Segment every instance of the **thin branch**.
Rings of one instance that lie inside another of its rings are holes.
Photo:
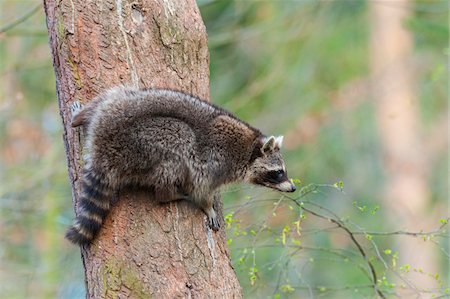
[[[410,288],[418,293],[419,291],[410,281],[401,275],[396,271],[395,270],[390,268],[385,260],[380,253],[380,252],[377,245],[373,239],[371,239],[370,242],[375,250],[376,254],[378,258],[383,264],[386,270],[392,270],[392,273],[399,279],[409,286]],[[350,222],[354,226],[361,231],[363,231],[363,229],[358,225],[356,223]],[[394,296],[398,297],[397,295]]]
[[[278,275],[276,286],[274,287],[274,291],[272,296],[275,297],[275,295],[279,289],[280,287],[282,278],[285,274],[286,269],[288,269],[289,265],[289,264],[291,260],[289,257],[284,264],[284,267],[281,267],[280,271]],[[294,251],[296,252],[302,250],[299,248]]]
[[[369,235],[377,236],[377,235],[381,236],[398,235],[421,236],[428,236],[433,235],[441,237],[448,237],[442,230],[447,226],[450,221],[450,217],[448,217],[444,223],[437,229],[432,231],[426,232],[414,232],[404,231],[400,230],[391,232],[373,232],[355,231],[351,232],[356,235],[358,234]],[[310,201],[306,201],[304,202],[317,207],[318,208],[325,211],[337,219],[340,219],[334,212],[327,208]],[[283,196],[293,201],[297,201],[304,196],[303,194],[296,198],[290,197],[284,194]],[[320,185],[316,184],[309,184],[315,187],[329,187],[336,188],[332,185],[328,185],[324,184]],[[305,195],[307,194],[316,190],[316,188],[309,190]]]
[[[27,20],[42,8],[42,4],[39,3],[39,4],[19,18],[4,26],[0,28],[0,34],[4,33],[8,31]]]
[[[271,201],[274,205],[272,213],[276,211],[282,203],[285,204],[292,202],[301,209],[310,214],[333,223],[328,227],[319,231],[326,231],[338,229],[350,237],[352,243],[357,247],[357,251],[353,251],[351,255],[333,251],[322,248],[313,247],[284,245],[284,247],[291,247],[297,249],[281,257],[276,261],[268,264],[271,268],[274,263],[281,267],[281,269],[274,278],[275,286],[274,293],[279,289],[284,276],[292,258],[305,250],[314,250],[325,251],[336,255],[342,258],[348,258],[351,260],[350,256],[354,254],[363,258],[364,263],[357,263],[359,267],[372,283],[370,286],[380,298],[385,298],[388,294],[398,297],[398,295],[387,290],[382,289],[379,283],[377,276],[382,275],[375,270],[373,259],[369,258],[368,253],[370,249],[363,246],[360,240],[357,240],[357,235],[367,235],[380,236],[401,235],[417,237],[421,236],[440,237],[445,238],[446,227],[449,219],[446,219],[440,227],[432,231],[426,232],[421,231],[417,232],[399,230],[388,232],[367,232],[356,224],[349,220],[342,219],[333,211],[317,203],[305,199],[306,196],[312,193],[322,193],[320,189],[325,188],[336,189],[342,191],[338,186],[327,184],[309,184],[301,189],[300,195],[293,197],[284,195],[279,198],[270,198],[260,199],[252,198],[244,203],[233,207],[239,210],[243,210],[253,206],[258,203],[264,204]],[[422,291],[414,287],[410,282],[388,266],[381,254],[376,243],[372,240],[368,240],[373,246],[376,253],[377,260],[383,263],[385,269],[389,271],[392,270],[394,274],[407,285],[416,292]],[[266,218],[255,227],[262,226],[254,238],[251,246],[244,248],[251,248],[254,255],[255,246],[259,248],[266,247],[281,247],[280,245],[274,244],[256,244],[258,237],[265,228],[268,219]],[[289,199],[289,201],[282,202],[283,197]],[[263,265],[262,268],[266,267],[268,265]],[[255,226],[253,224],[248,227]],[[288,259],[283,261],[286,257]]]
[[[350,285],[341,287],[337,287],[331,286],[333,287],[319,286],[315,286],[309,288],[322,292],[336,291],[349,290],[358,289],[371,288],[373,287],[372,284],[367,284],[365,285]],[[309,287],[307,286],[292,286],[299,289],[306,289]]]
[[[351,255],[358,255],[353,251],[351,251],[343,249],[333,249],[325,247],[316,247],[300,245],[292,245],[270,244],[265,244],[263,245],[258,245],[258,248],[279,248],[283,247],[296,249],[314,251],[318,251],[335,255],[343,259],[347,259],[351,260]],[[254,248],[254,246],[244,246],[240,247],[238,247],[232,248],[236,250],[250,249]]]
[[[377,284],[378,278],[377,280],[377,275],[374,267],[372,263],[368,258],[366,253],[362,246],[356,239],[353,233],[340,221],[320,214],[305,207],[296,200],[295,199],[291,199],[294,203],[307,212],[317,217],[328,221],[334,223],[346,232],[366,262],[370,270],[372,277],[372,285],[374,289],[378,296],[382,298],[386,298],[382,291],[378,288]]]
[[[413,232],[398,230],[400,231],[386,232],[372,232],[354,231],[353,234],[357,235],[361,235],[361,234],[365,235],[380,236],[401,235],[406,235],[415,237],[420,236],[428,236],[433,235],[441,237],[449,237],[444,234],[440,234],[442,230],[443,226],[442,226],[438,229],[433,231],[427,232]]]

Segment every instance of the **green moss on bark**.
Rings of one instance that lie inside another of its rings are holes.
[[[131,298],[138,298],[140,299],[151,298],[151,294],[146,291],[137,271],[131,267],[123,260],[110,259],[101,267],[100,272],[102,283],[103,288],[102,293],[102,297],[113,298],[118,298],[119,293],[123,286],[130,290],[130,294]]]

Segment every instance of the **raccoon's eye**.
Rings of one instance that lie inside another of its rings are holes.
[[[268,172],[268,176],[272,179],[274,180],[278,180],[282,179],[284,175],[284,171],[282,170],[278,170],[276,171],[272,171]]]

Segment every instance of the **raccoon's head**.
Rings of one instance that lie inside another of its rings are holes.
[[[262,137],[257,140],[257,144],[255,145],[253,155],[245,176],[245,181],[251,183],[268,187],[284,192],[294,192],[296,189],[295,185],[288,179],[286,170],[283,158],[280,152],[281,144],[282,146],[283,136],[276,137],[272,136],[268,137]]]

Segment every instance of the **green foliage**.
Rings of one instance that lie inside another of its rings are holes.
[[[228,228],[228,232],[240,231],[231,245],[234,264],[246,294],[250,297],[260,297],[269,292],[273,292],[273,298],[281,298],[287,296],[301,297],[309,294],[328,294],[331,298],[335,298],[335,292],[347,291],[354,298],[371,297],[374,292],[381,292],[384,296],[410,288],[411,284],[409,277],[412,273],[431,278],[436,281],[436,288],[432,292],[437,295],[445,293],[445,280],[440,277],[444,272],[436,273],[428,272],[424,269],[412,267],[408,264],[399,265],[399,250],[381,247],[388,241],[390,236],[401,235],[405,238],[416,238],[420,235],[427,239],[434,239],[436,246],[444,250],[447,236],[446,231],[448,224],[444,224],[434,232],[401,232],[377,231],[369,232],[358,224],[354,223],[351,218],[341,219],[332,211],[318,203],[318,199],[324,195],[327,189],[341,192],[334,184],[326,185],[311,184],[303,187],[296,196],[282,196],[266,193],[254,202],[267,202],[264,216],[260,214],[255,221],[246,221],[240,214],[246,214],[246,210],[238,209],[238,213],[233,213],[233,221]],[[357,217],[361,213],[373,216],[370,209],[356,205],[358,212],[351,217]],[[343,205],[352,203],[344,193],[339,200]],[[334,238],[339,238],[344,246],[333,245]],[[384,207],[376,205],[376,210],[382,211]],[[401,277],[401,283],[396,283],[397,277]],[[241,280],[245,272],[246,280]],[[254,232],[247,234],[242,231]],[[297,220],[288,222],[292,218]]]
[[[229,109],[269,134],[287,134],[285,153],[288,171],[300,191],[285,196],[260,188],[240,189],[224,193],[226,229],[233,262],[247,298],[373,298],[377,288],[389,297],[400,291],[411,288],[410,276],[433,280],[436,287],[429,292],[436,297],[448,295],[448,211],[444,208],[448,194],[448,159],[446,151],[437,151],[427,166],[427,180],[432,200],[425,209],[439,211],[433,220],[436,230],[418,232],[395,226],[383,201],[384,172],[373,102],[368,91],[370,22],[367,1],[223,1],[199,0],[198,4],[207,27],[211,54],[211,93],[213,101]],[[0,260],[0,298],[79,298],[84,296],[84,284],[78,250],[63,241],[63,231],[73,216],[56,94],[43,10],[37,10],[35,14],[0,36],[0,75],[5,88],[0,90]],[[405,25],[415,37],[412,56],[421,123],[422,142],[436,147],[448,132],[446,117],[448,109],[448,10],[446,1],[415,1]],[[413,238],[434,246],[438,269],[422,269],[401,255],[398,240]],[[30,2],[10,1],[1,4],[0,29],[30,10]],[[137,283],[126,273],[121,277],[130,285]],[[369,263],[378,275],[373,281]],[[438,121],[445,128],[435,134]],[[362,255],[356,244],[360,244],[366,256]],[[330,184],[314,184],[309,182],[330,182]]]
[[[298,206],[280,200],[272,193],[260,189],[226,194],[225,201],[235,207],[238,202],[242,204],[232,216],[238,225],[232,224],[228,232],[233,234],[232,253],[240,280],[248,297],[263,297],[273,293],[274,298],[289,297],[280,288],[286,284],[294,288],[293,298],[323,296],[330,298],[352,298],[373,297],[374,291],[364,258],[356,249],[349,236],[345,237],[332,223],[322,223],[313,215],[304,212],[301,208],[317,207],[316,212],[332,211],[337,214],[335,218],[351,231],[367,251],[367,261],[371,261],[378,275],[375,285],[388,295],[402,287],[394,282],[396,275],[409,267],[399,265],[401,257],[394,239],[399,231],[392,227],[394,221],[388,217],[389,213],[383,205],[383,180],[382,157],[373,106],[369,94],[357,92],[369,77],[369,39],[370,29],[367,2],[350,1],[316,2],[312,1],[282,2],[249,2],[216,1],[200,7],[208,30],[211,52],[211,72],[212,98],[268,132],[292,132],[292,126],[301,127],[306,118],[307,139],[302,135],[298,146],[289,146],[286,155],[289,174],[294,177],[301,177],[302,187],[294,196],[309,199],[300,201]],[[426,135],[436,124],[436,119],[445,115],[448,108],[446,82],[449,70],[445,65],[448,37],[448,12],[443,1],[416,1],[412,14],[404,24],[414,35],[414,60],[421,61],[415,71],[420,111]],[[436,204],[444,205],[448,196],[447,169],[448,160],[442,151],[438,164],[430,166],[431,177],[428,182]],[[448,246],[445,241],[446,230],[440,230],[436,246],[437,255],[443,252],[440,274],[448,273]],[[248,284],[247,275],[257,264],[258,278],[254,284]],[[423,238],[429,242],[434,234],[417,235],[406,234],[400,238]],[[446,226],[447,215],[443,209],[439,223]],[[304,182],[335,182],[328,186]],[[236,236],[236,230],[253,232]],[[435,289],[436,295],[441,294],[445,287]],[[352,104],[350,108],[344,107],[345,99]],[[338,100],[340,94],[353,97]],[[305,219],[297,219],[299,210]]]

